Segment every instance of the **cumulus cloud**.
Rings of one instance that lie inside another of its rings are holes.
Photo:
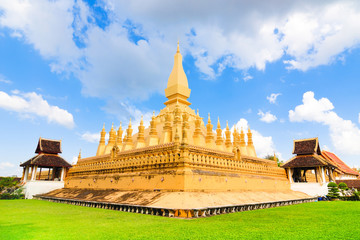
[[[329,127],[329,130],[332,143],[335,149],[345,154],[360,154],[360,130],[352,121],[343,119],[334,111],[334,107],[330,100],[326,98],[322,98],[318,100],[314,98],[314,92],[309,91],[303,94],[302,104],[295,107],[295,109],[289,111],[289,120],[292,122],[299,122],[308,121],[320,123]]]
[[[291,59],[285,62],[290,69],[297,69],[304,70],[333,62],[339,54],[358,45],[360,38],[360,31],[353,29],[359,29],[359,22],[360,4],[356,1],[329,1],[325,2],[303,1],[293,1],[289,4],[279,6],[281,1],[267,1],[237,2],[225,7],[222,1],[214,1],[210,4],[206,1],[184,1],[180,4],[165,3],[161,1],[147,1],[147,4],[140,4],[141,1],[130,2],[122,1],[112,1],[114,9],[125,11],[129,17],[142,24],[145,35],[151,35],[152,29],[159,29],[171,38],[175,35],[185,37],[188,51],[196,60],[196,66],[205,74],[212,79],[222,72],[225,67],[231,67],[237,69],[247,69],[253,67],[263,70],[268,62],[274,62],[286,54]]]
[[[269,103],[274,104],[276,103],[277,97],[281,95],[281,93],[271,93],[270,96],[268,96],[266,97],[269,102]]]
[[[239,70],[246,74],[249,67],[264,71],[267,63],[275,62],[286,56],[285,64],[290,69],[306,70],[317,66],[331,63],[344,55],[343,53],[359,46],[360,38],[360,4],[356,1],[293,1],[285,5],[279,0],[265,1],[241,1],[226,5],[220,0],[210,1],[194,1],[186,0],[176,4],[166,1],[149,0],[145,2],[138,0],[131,1],[109,0],[102,1],[96,4],[97,8],[103,10],[100,18],[94,8],[81,0],[48,1],[44,0],[34,1],[14,0],[10,1],[0,1],[0,27],[9,29],[12,36],[31,45],[46,59],[50,61],[51,70],[60,73],[73,73],[82,83],[82,93],[89,96],[118,100],[137,99],[143,100],[155,92],[162,93],[171,69],[176,40],[180,37],[183,56],[190,55],[195,59],[195,65],[205,78],[213,79],[220,75],[227,68]],[[249,80],[252,76],[246,75],[243,80]]]
[[[265,113],[260,110],[259,109],[258,114],[261,117],[260,120],[261,121],[268,123],[269,123],[273,122],[277,120],[277,117],[274,115],[269,112],[271,111],[269,111]]]
[[[0,91],[0,108],[7,110],[7,111],[16,112],[26,117],[32,117],[36,116],[45,118],[50,123],[55,123],[59,124],[68,128],[72,128],[75,126],[72,114],[67,111],[56,106],[49,105],[49,103],[40,95],[33,92],[25,93],[21,93],[17,90],[13,90],[11,95],[7,94],[6,92]]]
[[[79,67],[79,60],[81,56],[81,50],[78,48],[73,40],[73,28],[72,26],[74,19],[72,10],[75,4],[73,0],[55,1],[47,1],[43,0],[37,1],[24,1],[17,0],[13,1],[0,1],[0,9],[2,12],[0,19],[0,26],[10,29],[12,32],[11,36],[22,39],[27,43],[31,45],[46,59],[52,60],[51,66],[52,70],[60,72],[67,71],[72,71]]]
[[[149,94],[155,92],[162,93],[166,86],[166,83],[171,71],[173,54],[175,54],[175,44],[170,45],[166,42],[159,38],[155,38],[148,41],[139,40],[136,44],[128,40],[128,34],[127,30],[123,28],[121,24],[114,23],[105,30],[97,27],[92,27],[88,32],[87,47],[83,50],[87,60],[90,64],[83,70],[76,72],[83,85],[82,91],[85,95],[99,97],[104,97],[104,92],[113,99],[120,100],[130,99],[143,100],[147,98]]]
[[[286,53],[294,58],[293,59],[284,61],[288,66],[289,69],[299,69],[304,71],[317,66],[331,63],[337,60],[342,61],[343,56],[340,54],[346,51],[359,46],[360,40],[360,31],[355,29],[360,29],[360,22],[356,19],[360,19],[359,3],[354,1],[338,1],[327,4],[325,4],[319,15],[319,8],[312,9],[307,12],[296,12],[288,17],[288,21],[279,28],[282,35],[281,43],[286,47]]]
[[[281,153],[277,152],[272,138],[271,136],[264,136],[259,132],[257,130],[251,129],[253,136],[253,141],[258,158],[259,157],[264,157],[267,155],[273,155],[275,151],[280,160],[282,157]],[[242,118],[234,125],[230,130],[232,134],[235,128],[239,130],[243,129],[246,132],[249,127],[248,121],[246,119]],[[247,136],[245,133],[245,138],[247,142]],[[223,133],[225,130],[224,128]]]

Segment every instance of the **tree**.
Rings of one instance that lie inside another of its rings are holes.
[[[338,186],[340,188],[338,189],[344,190],[348,190],[347,184],[343,182],[340,182]]]
[[[271,160],[274,160],[274,156],[275,155],[267,155],[266,154],[265,159]],[[283,165],[283,161],[280,161],[278,157],[275,156],[276,158],[277,166],[278,164],[279,168],[282,163]]]
[[[0,179],[0,191],[2,191],[6,188],[10,188],[15,186],[19,183],[14,179],[16,178],[10,177],[4,177]]]
[[[0,179],[0,199],[19,199],[24,198],[23,190],[19,182],[14,179],[16,178],[10,177],[5,177]]]
[[[340,195],[339,196],[339,192],[338,185],[334,182],[330,182],[328,185],[328,194],[327,196],[331,199],[338,199]]]

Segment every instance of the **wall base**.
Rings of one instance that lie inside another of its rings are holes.
[[[121,211],[152,215],[168,217],[191,218],[208,217],[222,214],[238,212],[277,207],[317,201],[317,198],[308,198],[291,200],[268,202],[246,204],[226,206],[210,207],[206,208],[190,209],[180,209],[142,206],[136,205],[130,205],[106,202],[101,202],[81,200],[50,197],[42,196],[38,195],[33,197],[36,199],[45,200],[50,202],[63,203],[80,206],[98,208]]]

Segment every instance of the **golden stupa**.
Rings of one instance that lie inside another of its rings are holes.
[[[290,184],[283,168],[278,167],[276,161],[258,158],[253,144],[251,129],[247,130],[247,144],[243,130],[233,130],[233,139],[227,123],[224,135],[218,118],[215,131],[209,114],[206,124],[197,112],[190,108],[188,100],[191,91],[188,85],[188,81],[182,65],[182,57],[178,44],[176,53],[174,57],[174,65],[165,90],[166,101],[165,106],[156,117],[153,113],[149,128],[145,128],[142,118],[138,127],[138,132],[134,135],[130,119],[124,138],[122,126],[117,130],[111,127],[107,144],[105,140],[105,125],[102,130],[96,156],[85,158],[79,157],[77,164],[71,168],[65,180],[65,188],[51,195],[66,198],[76,198],[95,195],[94,190],[99,195],[103,194],[102,199],[106,201],[130,204],[140,206],[152,206],[170,209],[193,209],[213,206],[232,205],[243,203],[274,201],[303,198],[308,196],[290,191]],[[191,212],[179,210],[176,216],[193,216]]]

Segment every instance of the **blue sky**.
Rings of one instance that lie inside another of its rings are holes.
[[[282,1],[230,1],[226,4],[222,1],[90,1],[73,0],[53,1],[40,1],[0,0],[0,176],[21,175],[20,163],[32,157],[39,137],[62,140],[63,157],[72,164],[81,148],[83,157],[93,156],[96,152],[99,132],[104,122],[108,132],[112,123],[118,127],[121,120],[125,127],[131,117],[135,126],[139,121],[142,114],[148,121],[153,111],[157,112],[164,107],[165,98],[164,91],[171,70],[178,38],[183,56],[183,64],[192,92],[189,100],[205,119],[209,111],[214,122],[219,115],[223,128],[227,119],[230,125],[250,126],[254,133],[254,142],[259,157],[275,152],[283,160],[288,160],[292,155],[293,139],[318,137],[322,149],[333,151],[351,166],[360,166],[360,82],[360,4],[356,1],[293,1],[286,4]]]

